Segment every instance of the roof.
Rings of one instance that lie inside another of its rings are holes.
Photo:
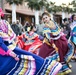
[[[25,9],[26,10],[20,9],[18,10],[17,8],[16,13],[17,13],[21,14],[26,15],[34,16],[34,11],[30,11]],[[5,10],[11,11],[13,10],[9,8],[5,8]]]

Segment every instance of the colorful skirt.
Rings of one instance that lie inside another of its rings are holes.
[[[40,50],[39,55],[40,56],[44,58],[49,57],[47,56],[52,56],[53,58],[53,60],[59,60],[60,58],[60,61],[58,62],[62,63],[62,66],[63,64],[61,71],[60,69],[60,74],[63,73],[64,75],[70,73],[71,71],[70,67],[69,62],[70,61],[72,56],[74,52],[74,48],[72,44],[71,43],[67,43],[67,39],[66,41],[65,37],[61,37],[61,38],[57,40],[53,40],[58,49],[58,54],[56,51],[51,45],[51,47],[49,46],[45,43],[42,45]]]
[[[0,75],[56,75],[62,67],[61,63],[58,62],[54,60],[52,60],[52,57],[51,57],[44,59],[34,54],[30,53],[18,48],[15,48],[14,51],[18,56],[20,59],[19,61],[13,60],[15,59],[9,56],[4,56],[0,55]]]
[[[40,47],[41,47],[42,43],[42,41],[38,38],[36,37],[33,41],[33,43],[31,39],[31,41],[26,41],[26,42],[22,40],[24,39],[20,36],[18,36],[17,39],[18,42],[17,43],[18,47],[22,49],[30,52],[38,55]],[[29,44],[30,43],[32,44]]]

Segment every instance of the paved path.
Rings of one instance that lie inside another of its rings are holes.
[[[71,60],[72,68],[72,73],[68,74],[71,75],[76,75],[76,62],[72,61]]]

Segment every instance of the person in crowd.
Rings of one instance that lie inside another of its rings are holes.
[[[63,20],[62,29],[63,27],[63,32],[66,36],[67,39],[69,39],[71,30],[69,22],[67,18],[64,18]]]
[[[27,27],[31,25],[30,24],[28,21],[26,21],[24,26],[24,30],[27,31]]]
[[[37,28],[35,24],[32,22],[31,25],[31,27],[32,25],[35,33],[37,32]]]
[[[45,25],[44,24],[43,22],[42,24],[42,20],[38,26],[37,24],[37,34],[42,35],[40,36],[44,37],[43,34],[43,29]]]
[[[72,19],[72,23],[70,25],[71,30],[70,37],[71,42],[74,44],[74,54],[72,58],[73,59],[75,59],[76,61],[76,15],[74,13],[71,18]]]
[[[42,15],[42,19],[45,25],[43,32],[45,38],[44,39],[43,44],[40,49],[39,53],[39,57],[40,56],[44,58],[48,57],[49,56],[53,56],[53,59],[58,61],[62,63],[63,66],[60,72],[60,73],[67,74],[71,72],[71,68],[70,70],[69,65],[66,64],[69,64],[65,62],[69,62],[69,61],[71,58],[73,54],[74,49],[73,51],[73,47],[71,43],[68,44],[68,42],[65,36],[61,31],[61,30],[58,26],[55,21],[51,20],[50,19],[51,16],[50,15],[48,12],[44,12]],[[68,50],[70,52],[68,55]],[[65,60],[66,57],[67,60]],[[70,51],[69,49],[70,47]],[[67,54],[67,58],[66,56]]]
[[[16,22],[16,23],[20,30],[21,35],[23,32],[25,32],[25,31],[22,25],[19,21],[18,19]]]
[[[15,32],[15,33],[17,37],[20,33],[21,35],[20,29],[16,23],[14,21],[11,25],[12,30]]]
[[[8,50],[12,50],[16,55],[16,56],[12,58],[11,56],[4,55],[0,54],[0,74],[3,75],[56,75],[58,72],[62,67],[61,63],[58,62],[52,59],[52,57],[47,57],[49,58],[44,59],[36,55],[23,50],[17,47],[15,41],[16,35],[11,28],[9,23],[5,20],[0,19],[0,39],[4,40],[2,41],[0,41],[0,48],[2,48],[0,51],[3,50],[7,52]],[[0,9],[0,17],[2,16],[3,12],[1,8]],[[18,60],[17,62],[14,58],[16,57],[20,59]],[[2,44],[4,47],[3,49]],[[4,43],[5,45],[3,45]]]

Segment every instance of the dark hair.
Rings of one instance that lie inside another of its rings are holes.
[[[67,21],[67,18],[64,18],[63,20],[64,22]]]
[[[44,12],[42,15],[42,17],[45,15],[49,16],[50,18],[51,16],[48,12]]]
[[[4,19],[4,16],[1,16],[1,19]]]
[[[30,31],[35,27],[31,25],[30,27]]]
[[[74,19],[74,16],[76,16],[74,13],[71,18],[72,19],[72,23]]]
[[[32,29],[35,27],[31,25],[32,26],[29,26],[26,28],[30,27],[30,30],[27,32],[30,33],[28,32],[33,30]]]
[[[28,26],[30,26],[30,24],[28,23],[25,24]]]

